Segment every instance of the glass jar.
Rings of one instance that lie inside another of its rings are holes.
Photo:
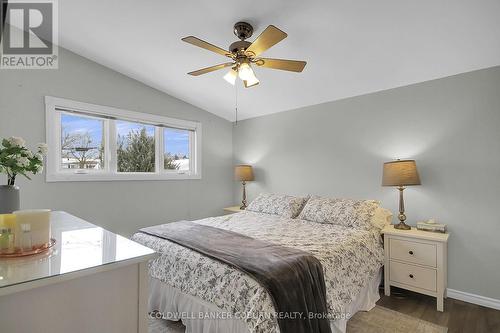
[[[31,225],[29,224],[21,224],[20,245],[22,251],[24,252],[31,251],[32,249],[32,240]]]
[[[1,228],[0,231],[0,252],[4,254],[9,254],[14,253],[15,249],[14,244],[14,235],[11,230],[10,228]]]

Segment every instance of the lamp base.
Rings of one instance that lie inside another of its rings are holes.
[[[409,230],[412,228],[406,224],[405,223],[401,221],[399,224],[394,225],[395,230],[396,229],[403,230]]]
[[[247,182],[243,181],[242,182],[243,193],[242,200],[241,204],[242,203],[240,207],[240,210],[245,210],[247,206],[246,193],[246,183]]]

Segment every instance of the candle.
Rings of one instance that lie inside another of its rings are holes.
[[[16,216],[13,214],[0,214],[0,226],[3,226],[7,228],[11,228],[13,230],[16,226]]]
[[[30,226],[33,247],[38,247],[43,245],[49,243],[50,239],[50,210],[46,209],[36,209],[32,210],[25,210],[15,211],[13,215],[16,215],[16,222],[19,230],[19,226],[25,224],[29,224]],[[16,246],[20,246],[19,242],[20,238],[20,230],[16,242]]]

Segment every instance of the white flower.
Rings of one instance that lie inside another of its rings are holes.
[[[29,166],[30,162],[28,158],[26,157],[22,157],[22,156],[17,159],[17,165],[20,167],[25,167]]]
[[[42,172],[43,170],[43,165],[37,165],[37,167],[35,173],[36,174],[38,174]]]
[[[45,143],[38,143],[38,148],[40,152],[44,155],[46,155],[48,152],[48,145]]]
[[[30,150],[26,150],[26,155],[28,158],[32,158],[34,155]]]
[[[10,137],[8,140],[11,145],[21,147],[25,147],[26,142],[25,141],[23,138],[19,137]]]
[[[36,153],[35,156],[38,160],[43,161],[43,155],[40,153]]]

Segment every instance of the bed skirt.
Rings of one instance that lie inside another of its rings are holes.
[[[214,314],[221,313],[223,317],[223,312],[216,306],[197,297],[185,294],[178,290],[155,278],[150,278],[150,286],[149,311],[159,311],[164,318],[175,321],[181,320],[186,327],[186,333],[250,333],[244,321],[233,318],[208,318]],[[368,311],[372,309],[380,297],[378,291],[382,275],[381,270],[369,280],[368,284],[364,287],[353,301],[343,309],[342,313],[353,315],[359,311]],[[331,320],[330,325],[333,333],[345,333],[348,319]],[[200,313],[205,314],[209,314],[207,318],[201,319],[197,319]]]

